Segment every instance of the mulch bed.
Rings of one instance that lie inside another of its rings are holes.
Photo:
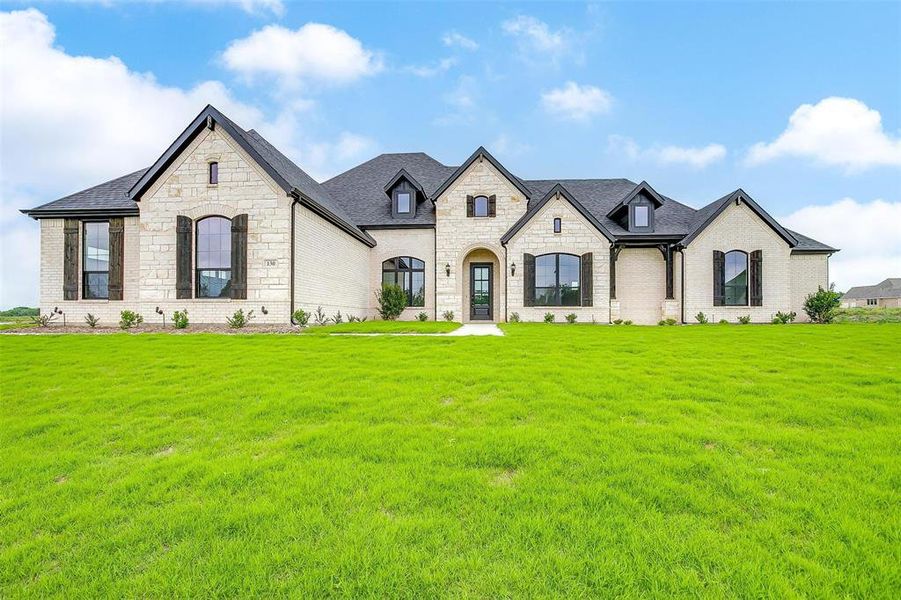
[[[65,326],[55,323],[47,327],[25,327],[0,331],[4,335],[43,335],[74,334],[94,334],[98,335],[124,333],[132,334],[153,333],[166,333],[183,335],[201,333],[232,334],[248,334],[267,333],[276,334],[299,333],[303,330],[298,327],[287,324],[271,324],[249,325],[239,329],[233,329],[224,324],[191,324],[185,329],[176,329],[170,323],[165,326],[158,324],[144,324],[127,330],[123,330],[116,326],[98,326],[94,329],[84,325],[73,325]]]

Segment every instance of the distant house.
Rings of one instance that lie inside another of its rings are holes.
[[[877,285],[852,287],[842,298],[841,306],[845,308],[866,307],[872,308],[881,307],[901,308],[901,278],[888,278]]]
[[[213,107],[205,108],[152,166],[23,212],[41,222],[40,307],[44,313],[63,306],[70,320],[80,320],[89,312],[104,322],[115,323],[124,308],[144,314],[189,309],[192,322],[222,322],[237,309],[256,310],[257,322],[288,323],[296,309],[372,317],[378,312],[374,294],[384,284],[398,284],[407,294],[406,320],[424,312],[432,321],[449,314],[462,321],[543,320],[545,314],[576,314],[580,322],[655,324],[660,320],[692,321],[700,311],[713,320],[749,317],[755,322],[770,322],[777,311],[801,313],[805,295],[828,285],[828,258],[836,249],[783,227],[743,190],[735,190],[697,210],[657,192],[648,183],[617,179],[525,179],[514,175],[481,146],[461,164],[449,167],[423,153],[383,154],[323,182],[317,182],[258,133],[244,130]]]

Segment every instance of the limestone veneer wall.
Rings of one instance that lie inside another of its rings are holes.
[[[436,271],[435,250],[435,228],[403,228],[401,229],[375,229],[367,231],[377,242],[377,246],[369,251],[369,304],[368,315],[372,317],[378,315],[378,305],[375,294],[380,289],[382,281],[382,261],[399,256],[411,256],[425,261],[425,307],[408,307],[399,318],[403,320],[414,320],[420,312],[427,312],[431,321],[441,317],[435,313],[435,285],[437,277],[446,277],[444,270]]]
[[[545,313],[554,313],[556,322],[564,321],[565,315],[575,313],[579,322],[589,322],[608,323],[610,318],[609,289],[609,251],[610,242],[564,199],[557,197],[549,201],[507,244],[508,318],[510,313],[517,312],[523,321],[543,321]],[[566,253],[580,256],[588,252],[593,253],[593,307],[524,307],[524,254],[528,253],[537,256],[550,253]],[[561,233],[555,234],[553,230],[554,218],[561,218]],[[517,266],[515,275],[511,275],[509,267],[514,261]]]

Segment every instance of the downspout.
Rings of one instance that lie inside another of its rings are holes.
[[[503,244],[504,250],[504,271],[503,275],[505,305],[504,308],[504,323],[508,322],[508,283],[507,279],[508,269],[508,249],[506,245],[507,244]]]
[[[438,319],[437,292],[438,288],[438,280],[439,274],[437,260],[437,209],[436,212],[436,220],[435,227],[433,231],[433,252],[434,274],[433,285],[434,289],[433,294],[433,298],[434,320],[437,321]]]
[[[289,278],[290,284],[290,314],[289,318],[292,325],[298,325],[294,319],[295,287],[295,207],[299,200],[295,197],[291,204],[290,227],[290,274]]]
[[[685,305],[684,301],[685,283],[686,276],[685,273],[684,248],[679,248],[681,266],[680,273],[680,302],[681,324],[685,324]]]

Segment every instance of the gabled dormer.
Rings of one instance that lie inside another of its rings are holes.
[[[400,219],[412,219],[416,215],[418,204],[426,199],[426,195],[421,185],[404,169],[400,169],[396,175],[386,184],[384,188],[391,204],[391,213],[393,218]]]
[[[655,212],[666,200],[656,192],[646,181],[642,181],[620,202],[608,213],[607,217],[615,221],[622,227],[631,233],[653,233],[655,229]]]

